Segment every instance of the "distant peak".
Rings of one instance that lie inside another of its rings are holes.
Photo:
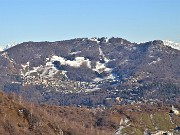
[[[163,40],[164,45],[167,46],[168,46],[174,49],[179,50],[180,50],[180,43],[177,43],[173,41],[169,40]]]
[[[12,47],[17,45],[17,43],[15,43],[11,44],[5,45],[7,46],[3,48],[3,52],[4,51]]]

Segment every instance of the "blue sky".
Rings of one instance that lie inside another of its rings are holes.
[[[180,0],[0,0],[0,47],[8,44],[24,42],[25,41],[55,41],[80,37],[121,37],[133,42],[139,42],[148,41],[156,39],[169,39],[180,43]]]

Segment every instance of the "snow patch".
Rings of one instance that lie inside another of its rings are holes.
[[[88,39],[91,41],[96,41],[94,42],[100,43],[100,41],[97,41],[99,40],[95,37],[93,38]]]
[[[109,38],[106,37],[105,40],[106,44],[109,40]]]
[[[81,51],[78,51],[69,53],[71,55],[77,54],[81,53]]]
[[[179,50],[180,50],[180,43],[176,43],[172,41],[168,40],[163,40],[164,45],[167,46],[168,46],[174,49]]]
[[[115,80],[118,76],[116,74],[112,73],[113,69],[114,68],[108,68],[107,65],[110,60],[105,56],[100,46],[99,47],[99,55],[101,56],[100,61],[98,61],[97,60],[96,65],[94,69],[91,70],[93,70],[99,73],[99,74],[103,72],[106,72],[108,75],[106,77],[102,78],[98,78],[98,77],[92,80],[98,82],[103,80],[104,79],[110,79]],[[99,62],[102,60],[104,62]]]
[[[103,57],[103,58],[106,63],[110,61],[109,60],[108,57],[107,59],[103,52],[100,46],[99,47],[99,55]]]
[[[59,70],[57,69],[53,63],[53,62],[58,61],[60,62],[60,65],[67,65],[78,68],[79,67],[84,64],[89,68],[91,68],[91,62],[87,59],[86,59],[83,57],[76,57],[75,60],[71,61],[59,56],[53,56],[50,58],[46,58],[46,64],[44,66],[42,65],[35,67],[34,66],[32,70],[29,70],[29,62],[28,62],[25,64],[20,65],[22,66],[22,70],[21,75],[24,76],[28,77],[29,76],[33,76],[38,75],[40,77],[47,78],[52,77],[56,74],[57,74]],[[66,71],[62,71],[62,74],[67,77],[66,75]]]
[[[154,64],[155,64],[160,61],[161,61],[161,58],[159,58],[155,61],[151,61],[153,62],[149,63],[149,65]]]
[[[97,64],[96,65],[95,69],[92,70],[99,72],[97,73],[102,73],[104,71],[109,72],[113,70],[111,68],[107,68],[105,63],[100,63],[99,61],[95,63]]]
[[[75,60],[71,61],[72,60],[66,60],[65,58],[58,56],[52,56],[51,61],[51,62],[58,61],[59,61],[61,65],[67,65],[78,68],[79,67],[84,64],[86,64],[88,68],[91,68],[91,61],[88,59],[83,58],[85,57],[76,57]]]
[[[47,62],[45,66],[39,65],[41,66],[35,67],[34,66],[32,70],[29,70],[29,62],[26,63],[28,64],[21,65],[23,69],[21,71],[21,75],[25,77],[29,77],[36,76],[36,75],[42,78],[46,78],[53,77],[53,75],[55,75],[58,71],[54,66],[53,64],[50,64],[50,62]]]

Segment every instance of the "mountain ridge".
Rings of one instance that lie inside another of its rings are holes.
[[[103,38],[106,40],[107,43],[109,39],[114,38],[114,37],[109,38],[105,37],[100,37],[102,38],[98,37],[93,37],[91,38],[79,38],[69,39],[57,41],[32,41],[17,43],[9,44],[4,47],[4,49],[2,46],[0,50],[4,51],[10,48],[19,44],[31,42],[37,43],[40,42],[38,43],[43,42],[56,42],[67,41],[77,39],[77,40],[80,39],[87,39],[92,41],[101,42],[97,40]],[[175,49],[180,50],[179,48],[180,44],[180,43],[170,40],[165,39],[163,40],[158,39],[160,40],[158,41],[163,41],[164,45],[169,46]],[[132,42],[135,43],[140,44],[149,42],[151,41],[148,41],[144,42]],[[116,38],[118,38],[117,36]],[[121,39],[123,39],[122,37]]]
[[[0,62],[2,63],[1,67],[1,87],[5,92],[13,91],[20,93],[26,98],[31,101],[32,100],[37,103],[41,103],[44,102],[52,104],[78,105],[82,104],[90,106],[96,106],[100,105],[111,106],[111,104],[128,104],[136,102],[144,102],[147,98],[149,102],[160,102],[165,101],[171,103],[174,101],[179,102],[178,91],[180,82],[179,63],[180,53],[177,49],[170,48],[160,40],[149,41],[149,42],[139,44],[130,42],[121,38],[112,38],[108,39],[103,37],[104,38],[80,38],[62,41],[50,42],[25,42],[12,47],[1,53]],[[121,102],[116,102],[116,98],[122,99]],[[33,96],[37,97],[37,94],[40,98],[34,100]],[[112,103],[107,100],[112,98]],[[65,98],[67,102],[64,102]],[[171,92],[170,95],[167,93]],[[100,96],[103,98],[98,98]]]

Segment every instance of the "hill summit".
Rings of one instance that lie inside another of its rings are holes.
[[[72,105],[76,106],[83,105],[93,107],[103,106],[108,107],[119,104],[123,105],[127,104],[142,103],[148,102],[153,104],[162,103],[166,103],[170,104],[179,103],[180,91],[180,74],[179,70],[180,64],[180,51],[177,49],[179,45],[172,42],[159,40],[149,41],[145,43],[133,43],[125,39],[119,38],[103,38],[80,38],[62,41],[50,42],[26,42],[13,46],[6,50],[0,53],[0,72],[0,88],[5,92],[14,92],[23,96],[26,100],[34,102],[38,104],[46,103],[56,105]]]

